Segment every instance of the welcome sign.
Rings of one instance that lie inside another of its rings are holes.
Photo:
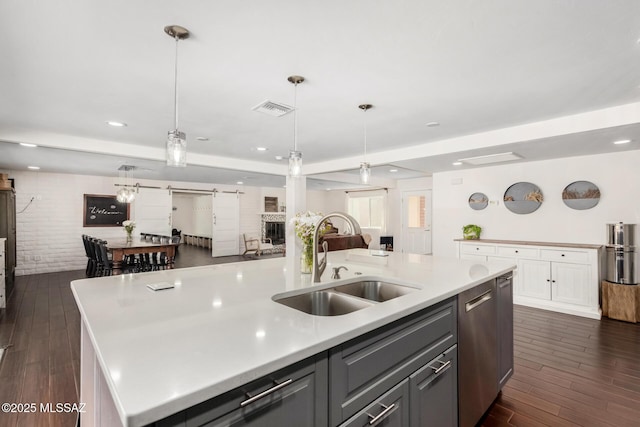
[[[129,220],[129,204],[118,202],[115,195],[98,195],[84,194],[84,202],[83,227],[111,227],[122,226],[123,221]]]

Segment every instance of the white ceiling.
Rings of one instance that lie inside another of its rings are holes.
[[[455,159],[514,150],[524,161],[638,148],[640,115],[640,3],[636,0],[541,0],[535,1],[489,0],[410,1],[330,0],[321,2],[234,0],[174,2],[71,0],[60,2],[0,2],[0,142],[35,142],[42,146],[30,151],[14,144],[0,143],[0,169],[21,169],[35,160],[43,171],[114,175],[123,162],[154,170],[148,178],[206,182],[233,183],[251,172],[262,185],[281,186],[286,162],[274,160],[276,155],[286,156],[293,143],[293,114],[276,118],[250,110],[264,99],[293,104],[293,87],[285,78],[295,73],[307,78],[298,88],[298,135],[307,173],[318,174],[356,169],[362,159],[364,113],[356,107],[367,102],[375,106],[367,112],[369,161],[383,174],[389,164],[420,172],[409,177],[451,169]],[[190,166],[185,170],[164,167],[161,162],[166,134],[173,126],[173,71],[175,42],[162,31],[170,23],[189,28],[192,37],[179,43],[180,130],[187,133]],[[611,138],[631,138],[632,144],[613,146]],[[106,120],[126,121],[126,128],[107,127]],[[442,124],[437,127],[425,126],[431,120]],[[269,148],[267,152],[256,152],[257,145]]]

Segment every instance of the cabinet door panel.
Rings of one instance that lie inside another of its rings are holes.
[[[589,266],[585,265],[562,263],[552,263],[551,267],[552,273],[552,297],[553,301],[589,306],[590,304],[590,281]]]
[[[457,416],[458,412],[457,403],[457,346],[454,346],[410,376],[411,427],[429,426],[458,426]]]
[[[520,260],[518,264],[519,275],[517,292],[519,296],[536,298],[538,299],[551,300],[550,265],[549,261],[529,260]]]

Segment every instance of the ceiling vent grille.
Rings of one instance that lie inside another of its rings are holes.
[[[459,159],[458,161],[469,164],[474,165],[484,165],[494,163],[504,162],[522,159],[522,156],[512,152],[501,153],[481,156]]]
[[[252,108],[252,110],[270,115],[276,117],[280,117],[289,113],[293,111],[293,107],[289,106],[285,104],[273,102],[268,100],[266,100]]]

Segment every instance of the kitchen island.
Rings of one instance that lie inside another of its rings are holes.
[[[511,271],[516,267],[512,263],[491,262],[487,263],[399,253],[375,253],[362,249],[330,252],[328,266],[321,284],[312,284],[309,276],[296,273],[295,260],[283,258],[73,281],[72,288],[82,319],[81,400],[87,406],[81,420],[83,426],[101,425],[144,426],[181,412],[279,370],[309,359],[349,341],[438,305],[466,290]],[[340,316],[314,316],[280,304],[273,300],[366,279],[386,281],[415,288],[412,293]],[[338,280],[330,280],[331,268],[340,265],[346,266]],[[173,284],[173,289],[151,291],[147,284]]]

